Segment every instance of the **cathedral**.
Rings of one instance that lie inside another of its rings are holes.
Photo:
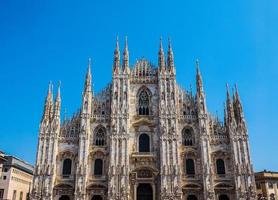
[[[93,83],[90,59],[88,65],[82,97],[82,104],[76,113],[69,119],[61,120],[61,102],[60,85],[54,99],[53,87],[51,83],[45,100],[43,116],[40,122],[36,161],[31,199],[56,200],[256,200],[256,189],[253,168],[250,156],[249,136],[237,87],[230,93],[228,85],[223,122],[208,112],[201,74],[198,61],[196,63],[196,91],[182,89],[176,81],[176,70],[171,42],[169,41],[166,56],[161,40],[158,51],[158,65],[154,65],[146,59],[137,60],[132,66],[129,62],[129,53],[127,39],[124,46],[122,60],[117,38],[112,69],[112,81],[99,93],[95,95],[92,87]]]

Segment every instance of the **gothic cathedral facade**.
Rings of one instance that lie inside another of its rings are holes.
[[[138,60],[132,68],[129,63],[129,54],[127,40],[125,44],[122,62],[120,58],[119,44],[117,39],[112,72],[112,82],[98,94],[94,95],[92,87],[91,63],[89,62],[84,88],[81,107],[74,116],[61,122],[60,112],[61,106],[60,85],[53,101],[53,86],[50,84],[45,102],[44,113],[40,124],[36,164],[31,198],[35,200],[41,199],[48,200],[255,200],[255,184],[253,168],[251,163],[247,128],[237,87],[231,95],[227,86],[227,97],[224,112],[224,122],[221,122],[207,111],[205,94],[198,62],[196,64],[196,93],[182,89],[176,82],[176,73],[172,48],[169,41],[167,54],[165,57],[161,40],[158,55],[158,66],[156,67],[145,59]]]

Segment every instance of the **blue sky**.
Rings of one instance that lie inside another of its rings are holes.
[[[139,0],[130,1],[126,0],[110,1],[52,1],[28,0],[22,1],[0,0],[0,88],[1,94],[0,103],[1,107],[0,124],[0,149],[34,163],[36,151],[39,122],[42,114],[43,105],[48,83],[51,79],[56,85],[60,79],[62,83],[62,108],[67,110],[68,116],[80,107],[81,98],[88,57],[92,57],[93,66],[94,90],[97,92],[111,80],[111,71],[116,35],[119,35],[121,47],[123,49],[124,35],[128,35],[131,64],[138,58],[145,57],[156,64],[160,36],[163,37],[165,52],[166,48],[167,36],[171,37],[174,52],[177,75],[177,82],[188,89],[192,83],[195,88],[195,72],[194,61],[198,58],[200,62],[207,99],[208,108],[210,112],[222,115],[225,98],[225,86],[226,82],[232,85],[237,82],[239,89],[249,129],[252,158],[256,170],[278,170],[277,150],[278,134],[277,128],[278,122],[277,114],[278,110],[278,86],[277,82],[278,72],[278,25],[278,1],[272,0],[262,1],[258,0],[208,1],[202,0],[174,1],[158,0],[160,1]]]

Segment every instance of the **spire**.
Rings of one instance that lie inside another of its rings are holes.
[[[128,44],[127,35],[125,38],[125,46],[123,56],[124,57],[123,62],[123,71],[126,72],[127,72],[127,71],[129,67],[129,57]]]
[[[231,103],[231,99],[230,96],[229,86],[227,82],[226,84],[226,104],[228,107]]]
[[[88,67],[86,75],[86,78],[84,86],[84,93],[87,92],[91,92],[92,90],[92,83],[91,68],[91,58],[89,58],[88,61]]]
[[[91,114],[91,108],[92,94],[93,96],[92,89],[92,83],[91,66],[91,58],[89,58],[88,63],[88,67],[87,71],[86,78],[84,86],[84,90],[82,98],[82,113]]]
[[[52,102],[53,100],[53,86],[52,81],[50,81],[48,87],[48,91],[46,99],[46,103]]]
[[[225,102],[223,103],[224,107],[224,125],[227,125],[227,111]]]
[[[44,112],[42,119],[42,120],[46,119],[48,120],[52,113],[53,109],[53,85],[51,81],[50,81],[48,86],[48,90],[47,95],[45,99]]]
[[[165,69],[165,61],[164,52],[163,48],[162,37],[160,37],[160,41],[159,54],[158,52],[159,56],[158,62],[160,71],[164,71]]]
[[[199,61],[197,58],[196,63],[196,76],[197,92],[200,97],[203,93],[203,86],[201,73],[200,72]]]
[[[227,118],[227,122],[230,122],[234,120],[234,113],[233,106],[231,100],[230,93],[229,89],[230,91],[228,84],[226,84],[226,91],[227,89],[226,96],[227,96],[226,99],[226,106]]]
[[[237,85],[235,85],[235,89],[234,100],[233,104],[235,113],[235,117],[238,123],[243,121],[244,119],[244,117],[242,105],[239,94]]]
[[[113,71],[114,73],[118,73],[120,69],[120,55],[119,44],[118,37],[117,35],[116,43],[116,47],[114,53],[114,58]]]
[[[167,61],[168,67],[170,72],[174,72],[174,59],[172,47],[170,37],[168,40],[168,56]]]
[[[60,89],[61,82],[59,80],[58,84],[57,93],[55,101],[55,108],[54,113],[55,111],[55,116],[60,117],[61,100]]]
[[[59,81],[58,84],[57,93],[55,102],[60,102],[61,101],[61,97],[60,92],[61,81]]]
[[[235,99],[240,102],[240,98],[239,95],[237,84],[235,84]]]

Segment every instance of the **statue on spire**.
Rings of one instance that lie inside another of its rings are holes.
[[[227,112],[227,118],[228,122],[232,122],[234,119],[234,111],[230,95],[230,91],[229,86],[230,85],[226,84],[226,91],[227,89],[226,96],[227,96],[226,98],[226,102],[227,110],[226,108]]]
[[[128,44],[127,35],[125,38],[125,46],[123,56],[123,71],[125,72],[129,72],[129,57]]]
[[[116,43],[116,47],[114,51],[114,57],[113,72],[115,73],[119,73],[120,69],[120,57],[119,42],[118,37],[117,35]]]
[[[199,61],[197,58],[196,63],[196,76],[197,88],[197,92],[199,96],[203,95],[203,85],[202,78],[199,65]]]
[[[158,63],[160,71],[165,71],[165,61],[164,52],[163,48],[162,37],[160,37],[160,44],[159,51],[158,55],[159,55]]]
[[[92,90],[92,82],[91,67],[91,58],[89,58],[88,61],[88,66],[87,70],[85,83],[84,88],[84,93],[87,92],[91,92]]]
[[[60,118],[61,100],[61,96],[60,91],[61,81],[59,81],[58,84],[57,92],[55,102],[54,114],[56,118],[57,117]]]
[[[48,120],[51,116],[53,109],[53,85],[51,81],[50,81],[48,86],[48,90],[47,95],[45,101],[44,109],[44,113],[41,121]]]
[[[244,117],[242,105],[239,95],[238,88],[236,84],[235,87],[235,92],[233,101],[233,105],[235,116],[235,118],[238,124],[244,121]]]
[[[173,73],[174,71],[174,58],[173,53],[172,46],[170,38],[168,40],[168,55],[167,62],[169,70],[169,71]]]

